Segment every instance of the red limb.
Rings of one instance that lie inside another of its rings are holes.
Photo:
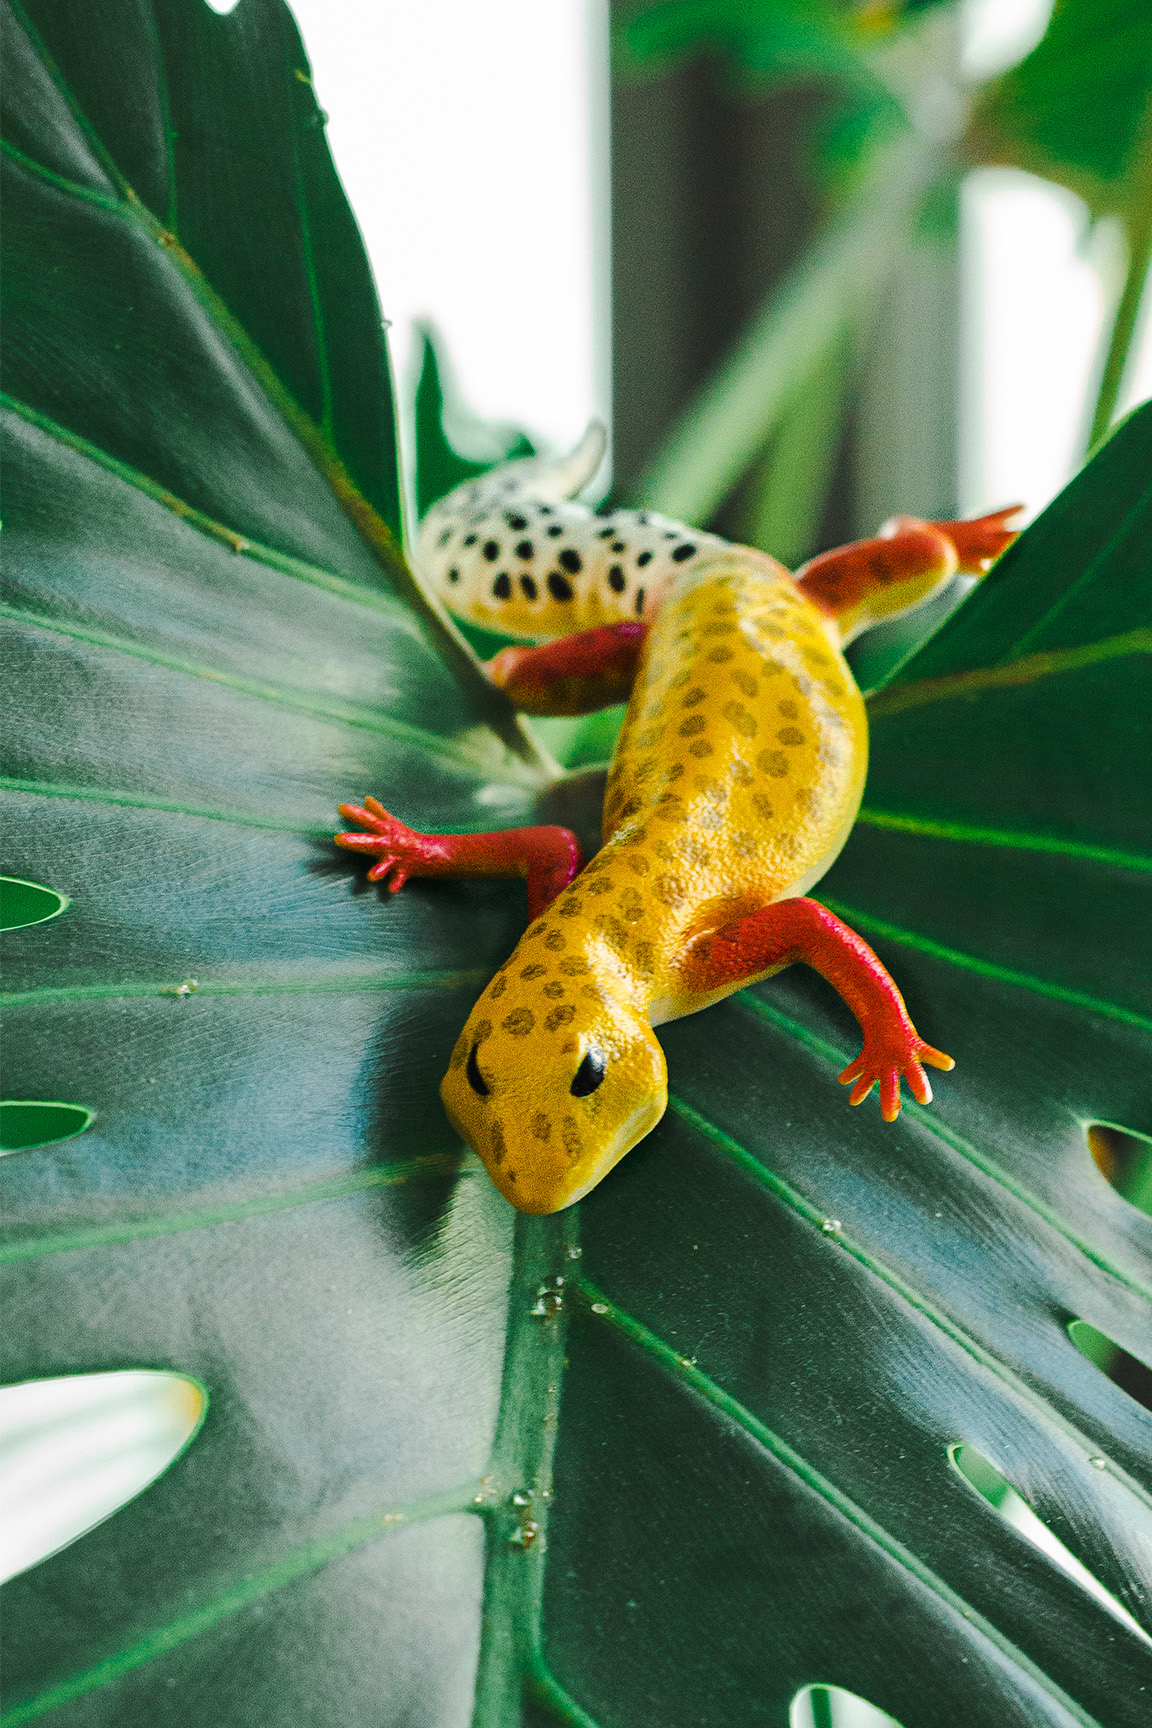
[[[409,877],[488,879],[526,877],[529,918],[537,918],[582,869],[585,859],[574,833],[554,825],[461,835],[429,835],[412,830],[389,814],[377,800],[367,796],[364,807],[348,804],[339,805],[339,813],[370,832],[350,831],[334,835],[335,843],[345,849],[377,855],[378,860],[369,871],[369,881],[386,881],[390,892],[396,892]]]
[[[533,648],[508,647],[499,652],[484,668],[491,681],[504,690],[519,711],[532,714],[553,716],[586,714],[628,699],[648,628],[647,624],[627,622],[594,628]]]
[[[805,897],[781,901],[743,917],[696,942],[684,978],[692,992],[708,993],[802,960],[832,983],[858,1020],[864,1036],[862,1051],[838,1076],[842,1084],[854,1083],[849,1103],[859,1105],[879,1081],[881,1112],[885,1121],[894,1121],[900,1110],[900,1076],[904,1075],[914,1096],[925,1105],[933,1097],[922,1063],[947,1071],[954,1061],[918,1037],[894,981],[866,943],[822,905]]]
[[[1018,535],[1019,531],[1006,527],[1007,520],[1018,513],[1025,506],[1013,505],[979,518],[953,521],[935,521],[929,525],[947,536],[956,548],[961,573],[982,575]]]
[[[903,516],[890,519],[875,538],[856,542],[816,556],[796,573],[805,594],[844,623],[863,610],[869,597],[890,588],[908,588],[907,603],[914,604],[957,573],[982,574],[1016,536],[1004,523],[1022,507],[1016,505],[970,521],[928,521]],[[877,606],[879,616],[889,608]]]

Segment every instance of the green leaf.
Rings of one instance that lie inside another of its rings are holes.
[[[780,1724],[810,1682],[858,1693],[910,1728],[1142,1723],[1152,1670],[1147,1643],[998,1515],[949,1461],[972,1447],[1136,1619],[1149,1626],[1150,1416],[1068,1336],[1074,1318],[1147,1361],[1150,1220],[1112,1188],[1087,1151],[1086,1124],[1152,1134],[1146,840],[1152,409],[1130,420],[961,610],[876,698],[868,812],[827,884],[890,964],[923,1034],[959,1058],[931,1109],[849,1111],[833,1076],[856,1042],[849,1016],[817,979],[791,972],[665,1031],[675,1101],[664,1122],[578,1210],[540,1221],[514,1216],[443,1121],[435,1088],[468,1004],[524,925],[522,888],[420,883],[381,897],[328,841],[338,800],[372,791],[417,826],[471,828],[548,818],[595,830],[597,777],[548,773],[401,566],[379,510],[348,489],[354,459],[251,338],[264,255],[252,252],[227,305],[121,184],[144,182],[158,46],[169,86],[191,90],[208,43],[228,111],[204,81],[181,126],[193,169],[211,144],[237,185],[260,142],[256,93],[299,84],[285,12],[259,0],[218,19],[190,0],[58,9],[41,0],[18,62],[25,120],[8,208],[16,333],[6,467],[17,749],[7,800],[12,874],[70,897],[60,917],[9,933],[7,1062],[23,1099],[68,1099],[96,1112],[85,1133],[4,1159],[7,1371],[13,1380],[141,1367],[183,1375],[209,1391],[204,1429],[152,1488],[7,1589],[8,1723],[411,1728]],[[349,324],[370,325],[359,243],[335,219],[314,268],[349,281]],[[243,229],[253,210],[242,198],[216,221]]]
[[[1084,199],[1093,216],[1118,216],[1124,225],[1128,254],[1124,283],[1116,305],[1088,442],[1093,445],[1105,435],[1115,416],[1152,259],[1152,14],[1143,0],[1057,0],[1047,32],[1030,55],[985,88],[975,105],[969,127],[968,150],[978,160],[1014,165],[1067,187]]]
[[[1019,63],[986,86],[975,107],[969,138],[977,159],[1011,164],[1065,185],[1082,197],[1096,216],[1115,212],[1130,221],[1138,214],[1143,227],[1152,215],[1152,14],[1143,0],[1057,0],[1049,27],[1037,47]]]
[[[535,447],[521,429],[493,426],[467,411],[459,400],[449,402],[445,384],[445,361],[439,349],[444,345],[427,325],[420,330],[421,348],[420,366],[414,398],[415,456],[417,505],[421,515],[435,502],[464,481],[486,473],[499,462],[535,455]],[[471,456],[459,449],[460,430],[454,439],[449,432],[449,418],[476,447]]]

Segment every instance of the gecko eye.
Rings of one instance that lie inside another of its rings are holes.
[[[477,1052],[478,1046],[474,1044],[470,1052],[466,1067],[467,1078],[474,1092],[481,1096],[488,1096],[490,1091],[479,1070],[477,1062]]]
[[[570,1091],[573,1096],[582,1097],[589,1095],[599,1087],[605,1077],[606,1067],[606,1059],[598,1050],[589,1050],[583,1059],[570,1086]]]

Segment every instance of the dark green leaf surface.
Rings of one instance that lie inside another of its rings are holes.
[[[867,1696],[909,1728],[1143,1723],[1152,1676],[1149,1647],[999,1518],[948,1463],[949,1446],[975,1446],[1139,1621],[1152,1627],[1152,1418],[1068,1337],[1073,1317],[1148,1362],[1151,1221],[1112,1190],[1087,1152],[1086,1122],[1152,1133],[1147,843],[1152,410],[1134,418],[877,699],[867,813],[824,889],[882,952],[926,1037],[958,1057],[931,1109],[849,1111],[833,1076],[856,1042],[847,1011],[808,974],[789,973],[665,1032],[675,1100],[665,1121],[578,1210],[546,1221],[515,1217],[443,1122],[435,1087],[469,1002],[523,928],[522,888],[420,883],[379,896],[328,842],[337,801],[372,790],[416,826],[468,828],[559,818],[595,830],[596,776],[547,781],[542,765],[413,588],[342,474],[364,474],[306,381],[317,342],[261,327],[263,253],[243,251],[245,163],[271,209],[293,182],[295,155],[251,136],[249,88],[277,113],[300,62],[282,9],[254,0],[219,20],[190,0],[149,8],[33,9],[60,76],[24,35],[14,245],[7,473],[14,749],[8,798],[9,873],[71,897],[62,916],[6,935],[11,1091],[95,1110],[84,1134],[5,1158],[7,1379],[145,1366],[197,1377],[212,1397],[201,1435],[152,1489],[7,1589],[7,1719],[81,1728],[234,1728],[784,1727],[796,1689],[817,1680]],[[214,292],[123,198],[121,176],[155,212],[165,183],[152,120],[157,44],[183,109],[188,184],[215,138],[236,179],[204,258],[179,235]],[[367,284],[347,216],[332,203],[322,273]],[[206,41],[228,102],[192,92]],[[349,329],[372,324],[365,286],[350,295]]]

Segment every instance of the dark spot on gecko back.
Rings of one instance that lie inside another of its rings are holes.
[[[493,583],[493,595],[502,600],[510,599],[512,590],[510,576],[506,573],[500,573]]]
[[[572,574],[578,574],[582,569],[582,561],[578,552],[570,548],[565,548],[558,554],[558,561],[564,570]]]
[[[560,601],[570,601],[573,597],[573,589],[571,583],[561,574],[555,570],[547,575],[547,587],[554,598]]]

